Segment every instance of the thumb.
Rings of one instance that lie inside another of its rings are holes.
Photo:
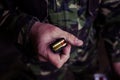
[[[71,44],[75,46],[82,46],[83,45],[83,41],[78,39],[78,38],[71,34],[67,32],[66,31],[64,35],[65,35],[66,42],[67,41]]]

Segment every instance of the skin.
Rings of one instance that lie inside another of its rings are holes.
[[[40,61],[49,62],[51,63],[58,68],[61,68],[65,62],[69,59],[70,55],[71,48],[72,44],[74,46],[82,46],[83,43],[84,42],[78,39],[73,35],[53,25],[44,23],[36,22],[32,27],[30,33],[30,37],[34,46],[35,50],[38,54],[38,58]],[[51,51],[49,47],[50,43],[59,38],[65,38],[68,43],[68,45],[64,48],[62,53],[56,54],[55,54]]]
[[[38,54],[38,59],[41,61],[45,62],[49,62],[51,63],[58,68],[61,68],[64,64],[69,58],[70,56],[71,46],[81,46],[83,45],[83,41],[82,41],[78,39],[73,35],[65,31],[64,31],[57,27],[53,25],[44,23],[36,22],[32,27],[31,31],[30,32],[30,37],[34,46],[35,50]],[[59,38],[65,38],[68,43],[67,47],[65,47],[62,54],[61,53],[57,54],[55,54],[51,51],[49,47],[50,43]],[[118,74],[119,76],[120,74],[120,63],[118,62],[114,63],[113,64],[115,70]]]

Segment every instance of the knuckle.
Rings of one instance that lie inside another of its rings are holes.
[[[57,63],[56,66],[57,68],[61,68],[62,66],[61,62],[59,63]]]
[[[61,29],[57,27],[52,25],[52,29],[55,31],[59,31]]]
[[[67,33],[67,39],[70,40],[71,38],[71,34]]]
[[[75,37],[74,35],[68,33],[67,36],[67,40],[68,40],[72,43],[74,43]]]

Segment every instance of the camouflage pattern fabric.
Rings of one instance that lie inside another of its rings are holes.
[[[31,59],[30,62],[26,63],[29,68],[31,68],[35,75],[37,75],[39,80],[71,80],[81,80],[79,79],[86,80],[93,80],[93,74],[96,73],[99,68],[98,58],[97,45],[99,31],[103,37],[105,41],[106,49],[108,53],[110,56],[112,62],[120,61],[120,14],[120,1],[118,0],[46,0],[48,4],[48,13],[48,17],[46,21],[59,27],[64,30],[69,32],[73,34],[80,39],[84,41],[84,45],[81,47],[72,47],[70,59],[67,61],[61,69],[57,69],[52,65],[53,64],[40,62],[34,59]],[[3,11],[2,5],[1,7],[0,5],[0,10]],[[26,28],[24,25],[23,30],[26,30]],[[23,31],[22,31],[25,35],[28,34]],[[1,15],[3,13],[1,12],[0,12]],[[13,18],[13,19],[17,20],[14,18]],[[2,22],[2,21],[0,22],[1,24]],[[27,30],[29,30],[28,27]],[[70,75],[70,77],[67,76]],[[27,37],[26,35],[25,38]]]
[[[119,23],[120,22],[119,15],[120,17],[119,13],[120,9],[119,10],[120,2],[120,1],[116,0],[108,0],[104,1],[98,0],[94,1],[96,0],[87,1],[89,0],[48,0],[48,19],[49,23],[51,23],[59,27],[64,30],[69,32],[73,34],[84,41],[84,45],[81,47],[72,47],[71,55],[69,60],[62,68],[58,70],[54,69],[50,70],[41,70],[41,72],[36,74],[43,76],[43,80],[64,80],[67,74],[70,73],[77,79],[78,77],[78,80],[82,79],[85,80],[92,80],[93,78],[93,74],[97,72],[99,68],[98,57],[97,46],[97,42],[98,34],[97,36],[95,35],[99,33],[98,32],[101,32],[104,39],[105,40],[106,48],[113,62],[115,61],[119,61],[120,57],[119,58],[120,52],[119,41],[120,37],[119,32],[120,32]],[[103,16],[103,20],[102,18]],[[97,28],[97,32],[96,31]]]
[[[114,62],[119,61],[120,61],[120,57],[119,59],[120,53],[120,43],[119,45],[120,41],[120,26],[119,28],[120,24],[120,7],[119,9],[120,5],[120,1],[118,0],[111,0],[109,1],[110,0],[106,1],[102,4],[103,8],[102,8],[104,16],[106,17],[105,20],[106,22],[104,26],[106,28],[103,30],[103,34],[102,34],[104,38],[106,46],[106,48],[109,54],[110,55],[113,62],[116,61]],[[116,5],[116,7],[113,6]]]
[[[46,76],[41,78],[43,78],[43,80],[64,80],[65,74],[69,72],[73,74],[72,75],[76,74],[75,77],[79,77],[76,75],[82,76],[81,79],[84,79],[86,76],[83,76],[85,73],[87,76],[87,74],[96,72],[96,71],[98,67],[97,57],[96,52],[97,52],[95,48],[96,48],[96,46],[95,31],[92,26],[93,25],[93,21],[96,15],[93,15],[98,13],[94,12],[89,12],[88,9],[88,4],[89,4],[93,5],[86,0],[49,0],[48,3],[48,19],[49,23],[51,23],[63,29],[64,30],[69,32],[73,34],[84,41],[84,45],[81,47],[72,47],[71,56],[69,60],[60,70],[56,69],[51,69],[51,68],[48,70],[42,70],[39,72],[35,74],[43,76]],[[36,69],[35,72],[37,71],[37,68],[33,65]],[[97,3],[98,5],[99,7],[99,3]],[[92,11],[92,7],[90,10]],[[43,68],[41,66],[41,65],[39,67]],[[93,78],[90,76],[89,74],[90,78]],[[97,7],[96,5],[95,10]],[[45,68],[47,66],[44,66],[44,67]],[[48,63],[47,67],[49,65]],[[44,63],[42,64],[45,65]],[[88,76],[86,77],[88,78]],[[88,71],[89,70],[91,71]],[[82,71],[82,74],[81,73]]]

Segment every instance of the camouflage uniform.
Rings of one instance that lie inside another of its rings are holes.
[[[70,59],[67,61],[61,69],[57,69],[52,65],[50,63],[46,63],[40,62],[36,60],[33,58],[26,61],[27,66],[34,72],[34,74],[38,76],[38,79],[45,80],[67,80],[71,78],[73,79],[71,80],[81,80],[79,79],[86,80],[93,80],[93,74],[97,72],[99,69],[98,54],[97,49],[97,45],[99,33],[101,33],[101,35],[104,39],[106,47],[106,49],[110,56],[111,61],[113,62],[120,61],[120,26],[120,7],[120,1],[118,0],[50,0],[46,0],[46,4],[43,0],[42,2],[45,3],[40,5],[44,5],[44,7],[42,6],[38,7],[46,12],[40,14],[45,16],[44,17],[44,18],[32,12],[28,9],[29,7],[23,8],[25,7],[17,6],[19,7],[15,9],[15,12],[11,10],[11,11],[15,13],[12,17],[12,21],[14,21],[11,25],[4,29],[12,30],[16,29],[16,27],[19,27],[16,32],[18,32],[15,38],[15,39],[19,39],[15,41],[18,42],[23,45],[22,46],[26,47],[26,43],[28,42],[28,38],[29,30],[34,22],[38,20],[37,17],[41,21],[42,21],[53,24],[59,27],[64,30],[73,34],[80,39],[84,41],[84,45],[80,47],[72,47]],[[2,26],[3,22],[5,26],[6,23],[3,20],[8,16],[12,14],[6,14],[2,19],[2,15],[0,25]],[[0,13],[2,14],[4,10],[3,6],[0,7],[1,11]],[[23,13],[19,12],[19,8]],[[15,24],[18,23],[15,27],[14,22]],[[18,16],[14,18],[13,19],[14,16]],[[42,8],[46,8],[47,9],[42,9]],[[66,77],[66,76],[70,76],[71,77]],[[30,7],[34,9],[34,7]],[[24,23],[21,22],[25,21],[24,22]],[[27,56],[29,56],[28,53]]]

